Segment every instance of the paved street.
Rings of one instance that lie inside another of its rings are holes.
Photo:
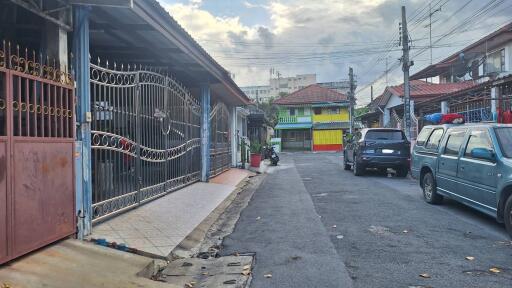
[[[449,200],[445,200],[443,205],[433,206],[425,203],[416,182],[410,179],[389,178],[375,173],[362,177],[356,177],[341,167],[342,159],[340,153],[281,153],[282,162],[266,178],[242,213],[233,233],[224,240],[223,255],[238,252],[256,252],[256,262],[252,287],[472,287],[510,287],[512,280],[512,244],[503,227],[490,218]],[[501,273],[490,273],[489,268],[497,267]],[[466,259],[467,255],[475,258],[471,261]]]

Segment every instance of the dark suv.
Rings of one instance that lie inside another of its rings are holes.
[[[355,133],[354,138],[350,140],[346,140],[346,146],[344,150],[344,155],[343,162],[345,171],[352,168],[355,176],[362,176],[365,172],[366,168],[376,168],[382,171],[386,171],[388,167],[395,170],[398,177],[406,177],[408,173],[410,160],[410,144],[402,130],[397,129],[381,128],[367,128]]]

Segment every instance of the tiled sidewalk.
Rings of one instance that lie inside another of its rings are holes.
[[[250,171],[239,169],[231,169],[212,179],[207,183],[196,183],[162,197],[93,227],[91,238],[104,238],[110,242],[125,243],[127,246],[158,255],[166,256],[225,199],[235,190],[236,186],[246,177],[250,175]]]

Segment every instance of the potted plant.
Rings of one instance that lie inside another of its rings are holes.
[[[256,142],[255,143],[251,143],[250,146],[251,157],[250,162],[252,167],[259,167],[262,159],[261,156],[261,144]]]

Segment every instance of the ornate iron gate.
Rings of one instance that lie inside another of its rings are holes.
[[[13,49],[4,43],[0,50],[0,264],[74,233],[76,228],[74,181],[74,93],[73,82],[68,74],[60,71],[39,55],[25,51],[21,53],[19,48]]]
[[[186,88],[173,78],[139,67],[115,67],[111,69],[91,64],[90,76],[91,80],[92,134],[93,164],[93,222],[97,222],[107,217],[138,205],[199,180],[200,172],[200,107],[197,101]]]
[[[211,136],[210,159],[210,177],[213,177],[227,170],[231,167],[231,142],[229,130],[229,111],[225,104],[221,102],[217,102],[211,110],[210,115],[211,130],[210,134]]]

